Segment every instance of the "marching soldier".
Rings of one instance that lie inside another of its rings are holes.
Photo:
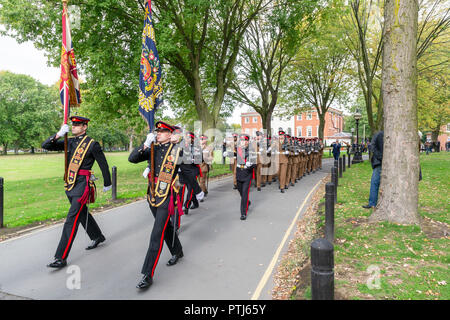
[[[183,151],[179,143],[172,139],[173,126],[159,120],[155,125],[156,136],[153,132],[148,134],[145,142],[130,153],[128,160],[133,163],[137,163],[145,161],[151,162],[151,146],[154,142],[154,152],[153,156],[154,168],[153,175],[155,180],[151,182],[151,168],[149,176],[149,186],[147,190],[147,199],[151,211],[155,219],[146,256],[141,271],[143,277],[137,285],[137,289],[146,289],[152,285],[154,274],[162,249],[164,240],[171,253],[172,257],[167,263],[168,266],[174,266],[183,255],[183,250],[177,234],[175,233],[173,224],[169,222],[171,215],[175,214],[175,207],[179,214],[183,213],[182,204],[182,200],[177,195],[181,186],[178,181],[179,177],[177,175],[180,168],[180,161]]]
[[[91,138],[86,133],[90,119],[79,116],[73,116],[69,118],[72,122],[72,133],[74,137],[68,139],[67,149],[68,155],[68,167],[67,178],[65,182],[65,189],[66,195],[71,205],[64,224],[61,237],[55,255],[55,260],[46,266],[53,268],[61,268],[67,265],[66,261],[77,233],[78,227],[81,222],[92,242],[85,250],[93,249],[106,240],[94,218],[88,211],[87,205],[94,202],[95,188],[94,179],[91,169],[96,160],[102,172],[104,184],[103,192],[105,192],[111,189],[111,177],[107,161],[99,143]],[[52,151],[60,151],[64,150],[64,141],[58,139],[69,132],[69,126],[65,123],[58,132],[42,143],[42,148]]]
[[[201,188],[204,193],[205,198],[206,197],[208,193],[207,184],[207,180],[209,177],[209,173],[213,159],[213,152],[212,145],[207,146],[207,142],[208,138],[206,135],[201,135],[200,139],[202,152],[202,162],[200,165],[200,170],[202,173],[201,177],[199,177],[199,183]],[[202,200],[199,202],[203,202],[203,198]]]
[[[236,160],[237,164],[236,169],[237,184],[237,188],[239,192],[241,197],[240,210],[241,215],[240,219],[244,221],[247,217],[248,208],[252,202],[249,201],[249,197],[251,182],[255,175],[254,170],[256,166],[256,153],[250,151],[249,145],[249,141],[250,137],[246,134],[242,134],[238,137],[240,138],[239,145],[236,150],[237,156]]]
[[[184,204],[185,213],[188,214],[189,209],[195,209],[199,207],[199,200],[203,199],[204,194],[197,180],[198,176],[202,177],[203,174],[200,168],[201,158],[202,154],[200,149],[194,145],[195,139],[194,133],[187,131],[184,138],[182,163],[180,165],[181,170],[180,175],[181,180],[187,187],[186,200]]]
[[[319,169],[322,170],[322,164],[323,154],[324,148],[323,141],[320,137],[319,142]]]
[[[288,156],[289,152],[287,148],[287,142],[285,138],[285,132],[280,128],[279,132],[278,133],[279,137],[278,154],[279,158],[278,159],[279,167],[278,172],[279,188],[281,193],[284,193],[284,189],[287,189],[287,177],[288,161],[289,163]]]
[[[233,138],[231,146],[232,150],[234,150],[234,154],[231,158],[230,156],[230,162],[232,167],[233,177],[233,185],[234,183],[233,189],[237,189],[236,166],[237,168],[236,155],[237,157],[236,152],[238,135],[237,133],[234,133],[232,134]]]
[[[263,157],[262,153],[264,149],[262,145],[262,134],[260,131],[256,131],[256,136],[254,142],[255,145],[253,149],[257,152],[257,156],[256,167],[255,171],[256,171],[255,177],[257,190],[261,192],[262,180],[262,175],[261,173],[263,165]]]

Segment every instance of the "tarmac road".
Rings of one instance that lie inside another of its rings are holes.
[[[62,229],[62,223],[38,230],[20,237],[0,242],[0,297],[60,300],[97,299],[107,300],[112,299],[124,300],[129,299],[231,300],[270,299],[273,286],[272,276],[282,255],[287,249],[290,237],[295,233],[295,223],[308,207],[309,197],[319,181],[329,173],[333,159],[323,159],[323,169],[302,179],[283,194],[278,191],[278,182],[265,186],[259,193],[253,186],[250,192],[251,203],[247,219],[241,222],[239,208],[240,198],[237,190],[233,190],[231,177],[209,183],[209,195],[198,209],[190,210],[189,215],[182,216],[180,238],[185,256],[175,265],[168,268],[165,263],[170,259],[170,253],[164,245],[155,273],[153,286],[142,292],[134,287],[142,277],[140,270],[145,256],[154,219],[145,200],[95,214],[96,219],[107,240],[94,250],[84,250],[90,241],[81,225],[68,259],[68,266],[58,271],[45,266],[52,261]]]

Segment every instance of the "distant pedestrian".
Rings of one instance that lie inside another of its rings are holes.
[[[332,146],[332,152],[335,160],[338,160],[340,155],[341,144],[340,144],[338,140],[334,141],[336,142],[333,142],[331,146]]]
[[[370,187],[369,204],[362,207],[368,209],[373,208],[377,205],[378,198],[378,194],[380,182],[383,154],[383,137],[384,131],[379,131],[374,135],[370,145],[371,145],[371,153],[372,151],[371,163],[373,170]]]

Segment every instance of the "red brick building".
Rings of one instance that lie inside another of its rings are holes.
[[[309,138],[318,137],[319,125],[319,117],[316,110],[309,111],[300,113],[286,120],[282,120],[275,117],[272,120],[272,132],[277,132],[278,128],[281,127],[287,132],[293,135],[300,137]],[[328,144],[334,141],[331,137],[335,136],[336,134],[341,133],[344,127],[344,117],[342,112],[336,109],[330,108],[325,117],[324,140],[330,140],[326,143]],[[256,112],[246,112],[241,114],[241,127],[243,132],[253,135],[257,131],[262,131],[262,120],[260,115]]]

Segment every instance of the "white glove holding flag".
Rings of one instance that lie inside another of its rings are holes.
[[[144,178],[147,178],[150,171],[150,169],[151,168],[147,167],[146,168],[143,173],[144,174],[142,174]]]
[[[60,129],[57,133],[56,135],[59,137],[63,137],[65,134],[69,132],[69,128],[68,124],[63,124]]]
[[[146,147],[150,147],[151,144],[155,141],[156,137],[157,136],[153,133],[149,133],[147,136],[146,141],[145,140],[144,144]]]

